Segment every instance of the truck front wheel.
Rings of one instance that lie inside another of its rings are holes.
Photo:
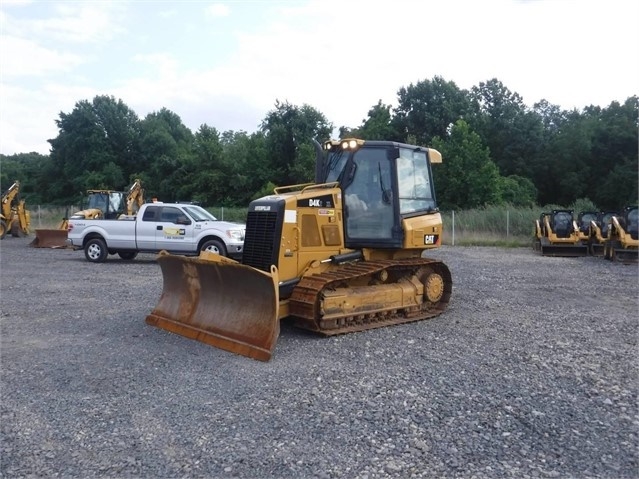
[[[227,252],[225,246],[222,242],[218,240],[213,239],[205,242],[202,246],[201,251],[206,251],[218,254],[221,256],[227,256]]]
[[[84,249],[85,257],[88,261],[93,262],[100,263],[105,261],[108,255],[108,252],[106,244],[104,240],[100,238],[94,238],[87,241]]]

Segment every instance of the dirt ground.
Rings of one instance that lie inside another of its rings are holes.
[[[88,263],[79,251],[28,248],[30,238],[7,238],[0,242],[1,292],[0,340],[1,394],[0,477],[102,477],[383,478],[434,477],[479,478],[514,477],[638,478],[638,338],[639,286],[637,266],[612,263],[601,258],[553,258],[537,256],[530,248],[508,249],[446,246],[428,255],[445,261],[453,276],[453,294],[447,311],[432,320],[329,338],[318,337],[284,323],[272,360],[266,363],[235,355],[146,325],[144,319],[160,298],[163,277],[153,255],[142,255],[131,263],[112,256],[103,264]]]

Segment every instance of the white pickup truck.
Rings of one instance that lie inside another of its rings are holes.
[[[205,250],[238,259],[242,256],[245,229],[245,225],[217,220],[213,215],[201,207],[196,205],[179,203],[156,203],[143,204],[136,216],[124,216],[119,219],[69,219],[67,243],[74,249],[83,249],[87,260],[91,262],[104,262],[109,254],[118,254],[122,259],[131,260],[140,252],[158,252],[164,250],[175,254],[196,255]]]

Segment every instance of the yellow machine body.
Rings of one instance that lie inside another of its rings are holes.
[[[334,151],[316,172],[316,178],[330,181],[276,188],[274,194],[254,201],[249,207],[242,263],[206,253],[195,259],[163,253],[157,258],[165,281],[159,303],[146,319],[147,323],[232,352],[261,360],[270,360],[279,332],[279,320],[289,317],[296,326],[325,335],[341,334],[425,319],[439,315],[447,306],[452,290],[451,273],[442,261],[423,257],[424,251],[441,246],[442,218],[436,207],[430,165],[441,161],[441,155],[435,150],[390,142],[367,142],[351,139],[350,147],[328,142]]]
[[[28,235],[30,231],[30,212],[26,209],[25,200],[20,199],[20,183],[16,180],[7,190],[2,196],[0,212],[0,239],[4,239],[6,233],[10,231],[12,236],[16,237],[20,237]]]
[[[539,219],[535,223],[535,229],[533,241],[533,249],[539,252],[544,256],[566,256],[571,257],[588,255],[588,244],[583,238],[579,227],[574,219],[572,210],[554,210],[549,213],[542,213]]]
[[[612,216],[608,234],[604,242],[603,255],[605,259],[627,263],[630,262],[636,262],[639,258],[639,238],[638,234],[639,220],[639,208],[636,206],[627,206],[621,215]]]

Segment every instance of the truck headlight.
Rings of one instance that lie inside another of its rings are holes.
[[[226,233],[228,237],[238,241],[243,241],[244,239],[244,230],[227,230]]]

